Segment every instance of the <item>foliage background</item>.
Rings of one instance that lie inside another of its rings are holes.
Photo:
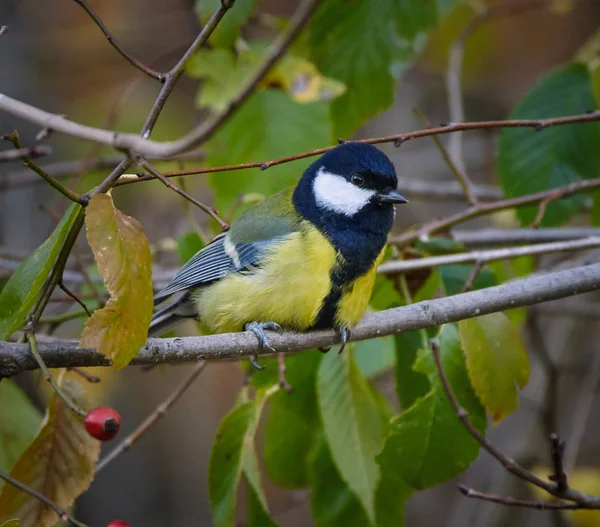
[[[78,515],[84,521],[101,524],[115,517],[126,517],[133,526],[210,525],[207,487],[208,455],[220,420],[231,409],[244,376],[237,364],[212,364],[162,423],[122,458],[98,475],[90,491],[79,500]],[[70,2],[54,2],[51,9],[32,0],[0,2],[0,20],[8,25],[18,45],[0,46],[0,82],[4,91],[42,107],[48,107],[99,127],[132,73],[131,67],[109,47],[85,14]],[[482,27],[467,43],[463,80],[467,120],[504,119],[536,81],[553,69],[565,64],[599,26],[600,4],[581,1],[572,11],[560,16],[543,9],[491,22]],[[443,78],[451,35],[457,31],[450,25],[447,31],[436,30],[416,61],[407,66],[394,92],[386,93],[375,77],[364,75],[364,96],[378,101],[394,97],[393,106],[363,125],[356,137],[379,136],[422,127],[411,111],[416,106],[435,123],[448,119]],[[93,5],[129,52],[146,62],[162,56],[155,66],[162,70],[171,65],[198,30],[190,1],[131,0],[126,2],[111,1]],[[550,517],[526,510],[509,509],[463,499],[455,489],[456,482],[468,480],[471,487],[499,494],[518,494],[515,481],[483,455],[468,471],[456,480],[415,495],[407,505],[407,525],[501,525],[551,522]],[[549,316],[543,318],[543,333],[552,355],[562,366],[559,429],[568,433],[582,375],[588,368],[600,329],[595,319]],[[175,253],[158,250],[192,229],[184,201],[155,182],[125,188],[114,194],[117,207],[140,220],[155,250],[155,257],[166,269],[178,264]],[[346,137],[354,123],[336,122],[333,132],[309,127],[328,108],[316,101],[308,114],[299,116],[289,111],[289,122],[273,121],[268,112],[265,117],[278,146],[270,150],[261,137],[236,142],[235,150],[215,148],[208,161],[217,165],[272,157],[328,144],[331,137]],[[115,375],[107,370],[99,372],[104,381],[95,391],[96,402],[109,402],[123,414],[123,436],[164,399],[184,374],[183,369],[171,367],[146,374],[131,367]],[[49,235],[53,221],[37,204],[44,202],[53,210],[65,205],[46,185],[0,193],[0,247],[25,255]],[[532,350],[536,341],[524,330],[532,363],[532,380],[522,396],[519,410],[489,434],[512,457],[543,463],[546,449],[539,409],[545,378]],[[211,177],[197,176],[185,179],[188,192],[209,199],[215,195],[226,212],[238,189],[269,193],[274,178],[293,180],[303,167],[295,162],[278,171],[223,173]],[[391,157],[402,177],[436,181],[453,178],[432,142],[423,139],[395,149],[390,145],[381,146]],[[157,140],[177,136],[196,123],[199,114],[187,111],[197,94],[198,80],[183,78],[156,129]],[[495,133],[474,132],[464,135],[466,164],[475,183],[496,183]],[[286,492],[263,480],[272,513],[281,526],[305,525],[311,520],[306,491]],[[135,132],[155,97],[156,83],[141,77],[127,103],[127,122],[119,119],[114,127]],[[411,206],[398,208],[397,223],[404,227],[459,208],[462,204],[411,199]],[[259,13],[244,30],[246,37],[269,37],[268,16],[286,16],[293,12],[295,1],[260,1]],[[596,463],[599,406],[594,404],[578,460],[583,465]],[[53,136],[54,160],[75,159],[85,154],[89,146]],[[337,56],[318,56],[319,43],[335,36],[322,32],[298,45],[311,47],[324,73],[335,74]],[[41,377],[28,376],[19,381],[42,409],[48,396]],[[394,398],[395,380],[385,374],[375,381],[380,390]],[[387,36],[374,21],[368,39],[379,38],[384,49]],[[509,214],[493,217],[496,226],[514,226],[514,218]],[[207,217],[194,209],[190,213],[203,228],[208,229]],[[76,321],[58,334],[70,337],[81,329]],[[17,123],[2,113],[1,130],[11,130]],[[102,178],[104,171],[86,176],[85,187]],[[472,222],[469,227],[488,225],[490,218]],[[35,130],[18,123],[23,136]],[[343,29],[351,32],[357,24],[351,19]],[[248,130],[257,116],[248,116]],[[274,108],[278,117],[287,110]]]

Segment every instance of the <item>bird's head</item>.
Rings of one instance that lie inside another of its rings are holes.
[[[386,155],[372,145],[359,142],[346,142],[329,151],[307,169],[301,185],[310,185],[315,205],[325,214],[338,214],[348,217],[353,217],[362,211],[365,207],[390,210],[394,205],[408,202],[396,189],[398,181],[393,164]]]

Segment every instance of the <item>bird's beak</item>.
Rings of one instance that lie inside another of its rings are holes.
[[[383,203],[387,203],[398,204],[408,203],[408,200],[395,189],[391,189],[389,190],[383,191],[377,194],[377,198],[379,202]]]

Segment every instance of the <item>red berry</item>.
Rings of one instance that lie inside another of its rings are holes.
[[[86,415],[84,423],[87,431],[89,435],[101,441],[107,441],[113,439],[117,434],[120,428],[121,420],[120,414],[112,408],[108,407],[99,407],[92,410]],[[110,525],[113,527],[117,527],[121,524]]]
[[[108,527],[131,527],[130,524],[123,520],[119,519],[118,519],[110,522],[107,526]]]

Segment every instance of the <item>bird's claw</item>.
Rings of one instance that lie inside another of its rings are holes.
[[[256,336],[259,342],[260,348],[265,348],[275,353],[277,351],[270,345],[269,339],[265,333],[265,330],[274,331],[281,333],[283,330],[281,326],[274,322],[252,322],[245,325],[244,330],[253,332]],[[252,355],[249,357],[252,365],[256,370],[261,370],[265,367],[258,364],[256,355]]]
[[[342,326],[335,328],[335,330],[338,335],[340,339],[340,348],[338,354],[342,353],[345,348],[346,344],[350,337],[350,330]],[[318,348],[321,353],[327,353],[331,349],[330,345],[329,347],[320,347]]]
[[[350,330],[342,326],[336,328],[336,332],[337,332],[340,338],[340,347],[338,353],[339,354],[341,354],[345,348],[346,344],[350,337]]]

